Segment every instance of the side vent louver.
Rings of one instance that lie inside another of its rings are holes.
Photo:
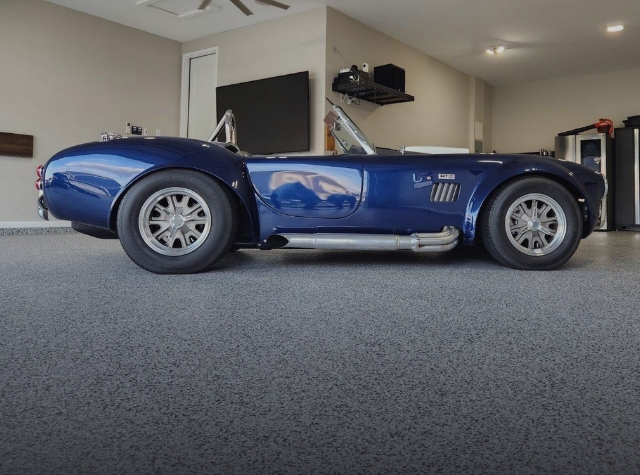
[[[432,188],[432,190],[430,198],[432,202],[455,202],[458,200],[460,191],[460,183],[435,183]]]

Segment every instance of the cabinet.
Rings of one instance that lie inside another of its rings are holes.
[[[640,128],[636,127],[615,129],[616,179],[615,193],[616,199],[616,230],[622,230],[629,227],[640,227]]]

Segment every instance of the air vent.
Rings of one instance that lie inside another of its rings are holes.
[[[432,202],[455,202],[458,200],[460,191],[460,183],[435,183],[433,186],[430,198]]]

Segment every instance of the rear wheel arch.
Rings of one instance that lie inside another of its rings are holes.
[[[238,213],[238,218],[241,225],[239,238],[242,237],[253,240],[257,239],[255,231],[254,220],[246,204],[238,194],[236,190],[215,174],[200,170],[183,167],[170,167],[152,170],[152,172],[141,175],[127,185],[121,192],[115,201],[110,212],[109,221],[109,229],[117,234],[117,217],[122,201],[128,192],[139,182],[149,177],[162,172],[173,171],[190,171],[198,173],[208,178],[212,179],[226,191],[228,196],[235,200]],[[243,223],[248,223],[248,227],[241,226]],[[243,237],[242,232],[247,235]]]

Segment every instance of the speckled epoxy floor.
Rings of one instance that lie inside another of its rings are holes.
[[[455,252],[443,255],[301,251],[242,251],[228,256],[214,273],[186,276],[156,276],[134,266],[116,242],[96,240],[76,234],[0,236],[0,474],[225,473],[384,473],[571,474],[640,473],[640,232],[597,234],[582,243],[575,257],[559,272],[520,272],[501,267],[482,252]]]

